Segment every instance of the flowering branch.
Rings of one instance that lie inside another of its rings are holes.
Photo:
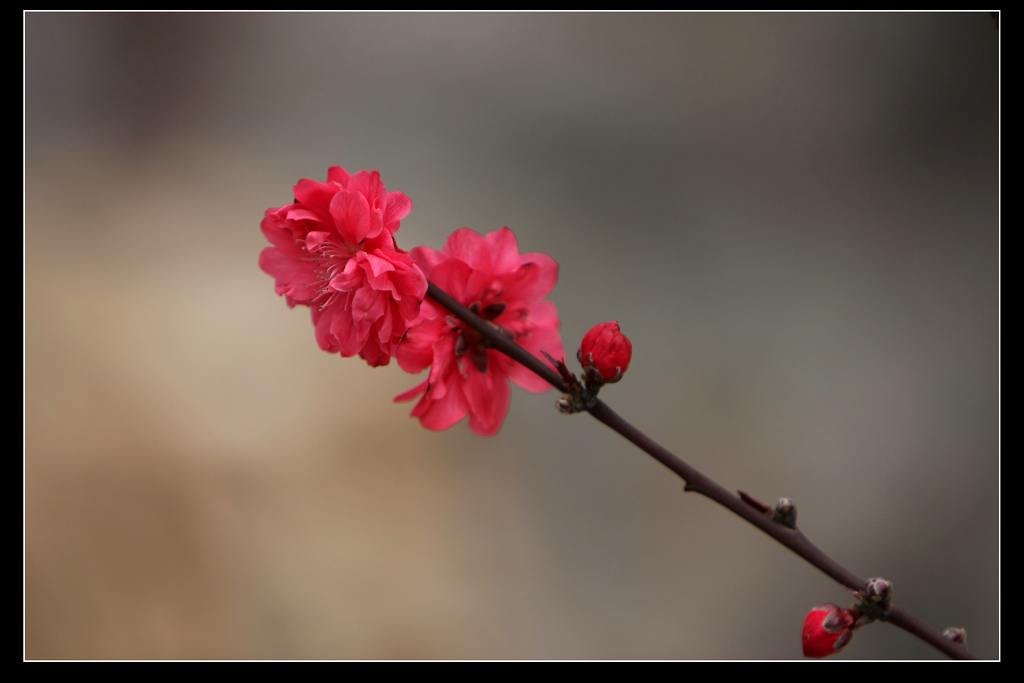
[[[594,397],[592,405],[586,411],[660,462],[685,481],[684,490],[700,493],[730,510],[764,532],[839,583],[861,596],[867,588],[867,583],[824,553],[795,527],[795,512],[790,501],[781,503],[777,511],[754,500],[745,494],[737,496],[692,467],[629,423],[598,398]],[[434,284],[428,281],[427,295],[475,330],[495,349],[529,369],[563,393],[570,391],[561,374],[510,338],[497,326],[465,307]],[[955,659],[979,659],[963,645],[932,627],[900,605],[890,602],[881,619],[896,625]]]
[[[529,392],[547,392],[549,383],[563,393],[556,406],[564,413],[588,412],[683,478],[686,491],[696,491],[735,512],[847,588],[860,602],[845,609],[827,602],[810,609],[803,627],[804,655],[818,658],[838,652],[850,641],[852,631],[875,620],[890,621],[954,658],[977,658],[966,649],[963,629],[949,629],[941,634],[893,602],[891,584],[880,577],[864,582],[823,553],[796,528],[796,507],[784,497],[773,509],[744,493],[734,495],[647,437],[597,398],[602,385],[619,381],[630,365],[632,346],[614,321],[595,326],[582,341],[577,357],[583,367],[582,382],[567,368],[556,306],[544,298],[557,283],[558,263],[543,253],[520,253],[514,234],[507,227],[484,235],[464,227],[451,234],[441,252],[421,245],[408,252],[399,248],[394,236],[411,207],[411,200],[400,191],[388,192],[377,171],[350,173],[339,166],[331,166],[326,183],[302,178],[293,188],[294,202],[265,212],[260,228],[272,245],[261,252],[260,267],[275,278],[275,290],[291,306],[308,306],[320,348],[347,357],[358,355],[372,367],[387,365],[394,356],[403,370],[414,374],[431,367],[427,380],[394,398],[397,402],[419,399],[411,414],[430,430],[447,429],[469,415],[469,428],[479,435],[496,435],[509,409],[511,381]]]

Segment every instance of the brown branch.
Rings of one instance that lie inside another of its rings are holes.
[[[685,481],[684,490],[700,493],[730,510],[758,528],[845,587],[862,591],[866,582],[828,556],[796,529],[791,529],[773,520],[762,511],[704,475],[658,444],[616,413],[599,398],[589,411],[591,415],[656,459]],[[560,375],[552,366],[535,356],[501,333],[494,325],[475,314],[429,281],[427,295],[474,328],[497,349],[534,372],[560,391],[567,391]],[[976,655],[949,639],[903,607],[892,602],[886,620],[923,640],[954,659],[978,659]]]

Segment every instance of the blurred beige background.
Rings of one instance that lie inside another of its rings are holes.
[[[476,438],[464,423],[442,434],[426,431],[392,397],[419,381],[394,365],[377,369],[319,351],[306,309],[289,310],[257,263],[263,210],[289,202],[299,177],[323,179],[330,164],[379,169],[389,189],[407,192],[415,206],[398,235],[401,246],[440,245],[454,228],[513,228],[523,250],[549,252],[562,266],[554,294],[570,350],[594,323],[617,319],[634,344],[633,368],[604,397],[626,417],[725,486],[768,500],[791,496],[808,536],[859,575],[889,577],[898,599],[937,627],[965,626],[974,652],[999,657],[998,204],[998,32],[989,14],[299,14],[30,14],[25,15],[26,177],[25,657],[45,658],[798,658],[803,615],[817,602],[850,602],[842,589],[724,510],[683,492],[680,480],[587,416],[559,416],[554,399],[514,390],[512,409],[498,437]],[[840,658],[933,658],[938,653],[884,623],[860,630]]]

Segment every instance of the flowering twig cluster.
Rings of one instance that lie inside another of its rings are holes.
[[[803,631],[803,649],[805,656],[819,658],[833,654],[843,649],[851,640],[853,631],[876,620],[886,620],[890,611],[892,588],[891,583],[881,578],[868,579],[863,591],[848,589],[859,601],[845,610],[831,603],[825,603],[812,608],[805,620]],[[959,643],[965,645],[965,639]]]
[[[321,349],[347,356],[359,355],[372,366],[387,365],[394,355],[402,369],[415,374],[429,368],[428,379],[394,399],[402,402],[420,397],[411,414],[430,430],[447,429],[468,416],[470,429],[483,436],[497,434],[510,407],[510,381],[534,393],[554,388],[562,393],[556,404],[564,414],[587,412],[658,460],[685,481],[684,490],[700,493],[742,517],[847,588],[859,601],[845,610],[828,602],[810,610],[803,627],[804,655],[820,658],[843,649],[856,629],[877,620],[889,621],[956,659],[971,659],[963,629],[938,631],[892,601],[892,583],[880,578],[865,582],[818,549],[796,527],[796,505],[786,497],[771,508],[741,491],[737,496],[693,468],[620,417],[597,396],[603,385],[619,381],[629,366],[633,348],[615,321],[598,325],[585,335],[576,356],[582,368],[582,380],[567,368],[555,305],[545,299],[557,282],[558,264],[549,256],[537,253],[520,254],[514,234],[506,227],[485,236],[465,228],[453,232],[440,252],[421,245],[408,253],[398,248],[394,236],[412,204],[402,192],[387,192],[376,171],[351,174],[336,166],[329,169],[327,183],[303,179],[294,187],[294,203],[267,211],[261,226],[272,246],[262,252],[259,265],[276,280],[276,290],[291,306],[308,305]]]

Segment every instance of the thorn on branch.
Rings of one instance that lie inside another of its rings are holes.
[[[757,500],[745,492],[743,491],[738,491],[740,498],[746,503],[771,519],[774,517],[774,510],[769,506]]]

